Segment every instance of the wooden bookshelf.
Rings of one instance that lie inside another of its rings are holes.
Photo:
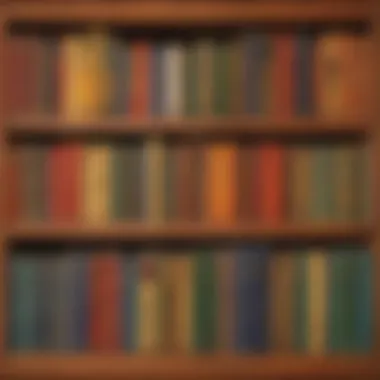
[[[141,27],[199,27],[240,26],[255,22],[264,24],[277,23],[339,23],[344,24],[369,22],[375,26],[380,25],[380,9],[374,13],[376,1],[369,0],[150,0],[0,0],[0,178],[5,178],[6,164],[9,159],[9,146],[12,139],[49,137],[56,138],[72,138],[98,136],[134,136],[139,135],[186,136],[225,136],[246,135],[259,138],[356,138],[371,138],[376,151],[380,151],[379,110],[373,120],[347,120],[331,121],[314,119],[264,120],[242,117],[217,119],[173,120],[157,120],[99,119],[82,122],[73,122],[58,118],[35,115],[6,119],[5,96],[2,84],[5,73],[1,58],[6,52],[5,43],[9,21],[48,24],[80,24],[90,22]],[[107,378],[150,379],[294,379],[380,379],[380,276],[375,276],[376,341],[373,355],[319,357],[297,356],[236,356],[227,353],[223,354],[195,356],[171,355],[167,356],[123,355],[119,353],[74,355],[60,354],[16,354],[6,351],[5,281],[0,281],[0,377],[4,379],[103,379]],[[8,243],[51,241],[67,242],[100,240],[105,241],[197,241],[222,238],[236,240],[244,238],[272,241],[358,241],[372,244],[378,271],[380,263],[380,225],[379,196],[376,194],[375,217],[373,225],[352,224],[306,225],[301,224],[216,226],[183,223],[161,226],[134,224],[116,224],[108,226],[83,226],[75,224],[25,224],[10,225],[4,216],[5,190],[0,185],[0,277],[5,278]],[[376,27],[376,61],[380,64],[380,27]],[[375,185],[379,189],[380,175],[375,175]]]
[[[310,226],[299,224],[267,225],[241,225],[237,224],[216,226],[199,223],[181,223],[169,224],[161,227],[152,225],[134,223],[126,224],[114,224],[105,226],[91,227],[72,224],[61,225],[57,224],[40,224],[35,223],[13,227],[7,233],[7,237],[13,241],[38,241],[51,240],[55,241],[92,240],[143,241],[161,240],[168,241],[174,240],[178,241],[185,240],[198,241],[214,239],[250,239],[272,241],[296,240],[301,241],[323,241],[342,240],[367,241],[371,234],[370,228],[360,225],[336,225],[330,224]]]
[[[371,14],[371,0],[309,0],[305,1],[293,0],[273,0],[245,1],[211,0],[180,1],[170,0],[138,0],[120,1],[116,0],[100,1],[74,0],[67,1],[61,0],[46,1],[40,0],[10,0],[8,6],[7,15],[9,19],[17,21],[40,22],[50,23],[59,22],[67,23],[78,22],[98,22],[125,23],[132,25],[176,25],[196,27],[200,25],[212,26],[230,24],[238,25],[242,23],[255,21],[264,22],[299,22],[303,21],[322,22],[340,21],[349,22],[366,21]]]
[[[105,377],[132,379],[149,378],[172,379],[185,378],[218,379],[222,378],[269,379],[283,378],[284,373],[287,379],[319,379],[364,378],[372,380],[376,379],[379,373],[379,364],[374,357],[314,357],[290,356],[242,357],[225,354],[207,355],[200,357],[187,357],[179,354],[173,357],[143,356],[130,357],[116,353],[108,356],[100,355],[77,355],[73,356],[44,354],[38,355],[11,355],[4,360],[3,375],[10,378],[37,378],[42,379],[61,378],[70,379],[95,378],[99,379]]]
[[[31,116],[12,119],[8,123],[6,129],[8,136],[17,138],[40,137],[83,137],[96,135],[103,136],[161,135],[190,137],[195,136],[216,136],[229,137],[239,135],[254,137],[284,138],[291,137],[310,137],[365,138],[371,131],[367,120],[320,120],[312,118],[302,118],[287,120],[275,119],[271,120],[248,117],[228,117],[197,118],[185,120],[162,118],[163,119],[133,120],[112,118],[77,121],[71,121],[45,116]]]

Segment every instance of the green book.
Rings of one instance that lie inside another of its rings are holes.
[[[216,347],[217,331],[216,286],[216,270],[212,252],[206,251],[202,251],[195,254],[194,261],[194,295],[193,299],[194,305],[193,309],[194,315],[193,321],[194,321],[193,335],[194,342],[193,346],[196,351],[208,351],[212,350]]]
[[[195,116],[198,112],[198,88],[200,84],[199,79],[198,67],[199,65],[199,58],[197,52],[197,47],[194,42],[190,42],[185,45],[185,57],[184,61],[185,71],[185,99],[184,110],[186,116]]]
[[[295,285],[294,294],[294,347],[297,352],[305,352],[307,349],[307,339],[308,335],[307,326],[308,317],[307,296],[309,292],[308,287],[307,269],[308,263],[308,256],[306,252],[299,252],[295,257],[295,276],[294,287]]]
[[[165,220],[170,221],[174,220],[178,215],[177,199],[178,195],[178,189],[176,185],[176,180],[178,175],[177,171],[178,161],[177,163],[178,156],[176,153],[177,149],[176,144],[168,143],[170,144],[166,144],[164,151],[164,216]]]
[[[113,184],[112,189],[113,193],[112,200],[112,210],[111,214],[112,218],[118,221],[126,220],[128,215],[127,204],[128,206],[127,192],[128,194],[128,180],[129,158],[128,145],[124,143],[118,143],[113,146],[111,150],[112,158],[112,178]]]
[[[229,100],[231,92],[230,89],[230,67],[231,63],[229,55],[230,51],[230,43],[226,40],[217,40],[214,45],[213,64],[213,112],[217,115],[221,115],[228,114],[230,110],[230,105],[231,105]]]
[[[37,349],[38,343],[37,316],[38,318],[38,288],[37,273],[38,269],[36,260],[30,255],[26,254],[13,253],[10,265],[11,270],[10,275],[10,312],[9,316],[10,326],[10,348],[17,350],[30,350]]]
[[[333,167],[333,147],[326,145],[314,147],[311,155],[312,165],[312,179],[313,185],[311,189],[312,192],[310,208],[311,206],[311,220],[317,222],[326,222],[331,221],[335,212],[333,198],[333,178],[334,174]]]
[[[35,145],[27,145],[21,148],[21,167],[22,189],[22,210],[24,219],[29,220],[44,220],[47,213],[47,176],[48,154],[48,148],[40,143]]]

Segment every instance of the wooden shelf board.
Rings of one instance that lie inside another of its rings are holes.
[[[100,22],[125,23],[132,25],[167,25],[196,26],[202,24],[212,25],[219,24],[226,24],[256,21],[260,22],[277,21],[295,22],[355,21],[368,20],[371,14],[371,0],[308,0],[304,1],[294,0],[258,0],[254,1],[234,0],[205,0],[201,1],[151,0],[133,0],[125,1],[109,0],[105,1],[85,0],[79,0],[68,3],[67,0],[46,1],[42,0],[14,0],[8,2],[8,16],[11,20],[24,21],[65,22],[79,22],[83,21]]]
[[[307,226],[294,224],[267,225],[262,224],[256,225],[215,225],[184,223],[175,223],[162,226],[152,226],[141,223],[127,223],[113,224],[109,226],[87,226],[72,224],[63,225],[44,223],[18,224],[6,233],[8,239],[17,241],[64,240],[119,240],[123,241],[176,240],[188,240],[192,241],[210,239],[233,239],[278,240],[340,240],[344,239],[365,241],[369,239],[370,228],[362,225],[348,224],[336,225],[332,224]]]
[[[344,375],[365,377],[379,375],[379,363],[372,357],[359,356],[333,357],[273,356],[236,356],[224,354],[197,356],[154,356],[144,355],[128,356],[120,354],[67,355],[57,356],[48,354],[34,355],[15,355],[6,356],[2,364],[2,370],[5,377],[13,377],[58,378],[106,378],[119,377],[135,379],[140,378],[199,378],[221,377],[242,378],[263,378],[283,376],[287,378],[307,378],[311,376],[315,378],[328,377],[337,378]]]
[[[108,136],[133,135],[162,135],[195,136],[212,135],[229,136],[239,134],[254,136],[276,136],[280,137],[295,136],[364,136],[369,132],[369,124],[363,120],[320,120],[313,118],[297,118],[289,120],[271,119],[248,117],[207,117],[184,120],[159,118],[134,120],[125,118],[110,118],[99,120],[68,121],[60,118],[39,116],[31,116],[20,118],[15,118],[7,123],[7,134],[14,137],[47,136],[65,137],[96,135]]]

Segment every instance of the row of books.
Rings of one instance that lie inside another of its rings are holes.
[[[309,32],[267,33],[249,30],[234,37],[155,38],[125,36],[104,31],[41,36],[34,34],[15,33],[10,40],[7,93],[8,107],[14,113],[42,113],[59,114],[69,119],[85,119],[108,115],[129,115],[133,117],[158,116],[181,117],[185,116],[239,114],[269,115],[284,118],[299,115],[319,115],[325,117],[350,117],[365,114],[368,107],[369,73],[369,39],[360,34],[341,31],[319,33]]]
[[[275,251],[266,246],[249,245],[238,248],[198,248],[128,251],[58,250],[46,249],[30,251],[19,250],[12,253],[10,262],[9,311],[9,345],[12,350],[80,350],[100,350],[105,351],[122,350],[135,352],[204,351],[232,350],[239,352],[305,352],[316,355],[331,352],[358,352],[370,350],[372,333],[371,285],[372,279],[371,258],[366,249],[351,246],[309,249],[305,251]]]
[[[12,220],[48,220],[60,222],[77,222],[103,224],[112,221],[140,221],[157,223],[175,221],[200,221],[221,223],[258,221],[268,223],[283,221],[365,221],[369,214],[369,175],[366,146],[354,144],[297,144],[286,146],[274,143],[261,144],[218,142],[202,145],[190,143],[168,143],[155,139],[148,140],[92,144],[67,143],[48,145],[41,143],[15,145],[13,153],[13,162],[9,176],[9,212]]]

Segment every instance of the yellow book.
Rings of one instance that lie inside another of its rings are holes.
[[[83,200],[83,218],[85,223],[96,224],[106,224],[109,220],[109,214],[110,210],[109,205],[111,192],[110,169],[110,147],[107,145],[100,145],[85,146],[84,155],[84,165],[83,169],[84,173]]]
[[[84,94],[88,80],[88,72],[86,66],[86,59],[85,55],[86,47],[86,43],[85,34],[68,34],[63,37],[61,50],[62,60],[62,80],[61,84],[62,88],[62,93],[61,112],[63,117],[71,120],[82,119],[85,114],[84,110],[85,94]]]
[[[143,188],[145,192],[144,202],[145,208],[145,215],[148,222],[153,223],[159,223],[163,221],[164,217],[164,164],[165,166],[164,143],[159,139],[151,139],[146,141],[144,148],[144,184]]]
[[[236,166],[237,162],[237,147],[232,143],[214,143],[207,148],[205,155],[204,190],[204,200],[205,216],[206,220],[216,223],[228,223],[234,221],[236,210],[236,185],[237,181],[236,176],[237,170]]]
[[[140,265],[140,275],[138,285],[138,309],[137,314],[139,318],[138,321],[138,350],[144,352],[150,352],[157,351],[160,347],[160,322],[161,320],[159,311],[160,291],[158,270],[156,260],[153,254],[147,254],[141,258]]]
[[[314,251],[309,254],[308,263],[308,279],[309,283],[307,300],[308,304],[308,325],[307,329],[308,333],[308,352],[313,355],[320,355],[326,352],[327,305],[327,262],[325,252]]]
[[[321,36],[317,42],[315,55],[316,101],[318,113],[323,117],[334,118],[346,116],[350,109],[353,105],[351,100],[354,98],[354,88],[355,62],[359,57],[355,57],[355,36],[341,32],[332,32]]]

